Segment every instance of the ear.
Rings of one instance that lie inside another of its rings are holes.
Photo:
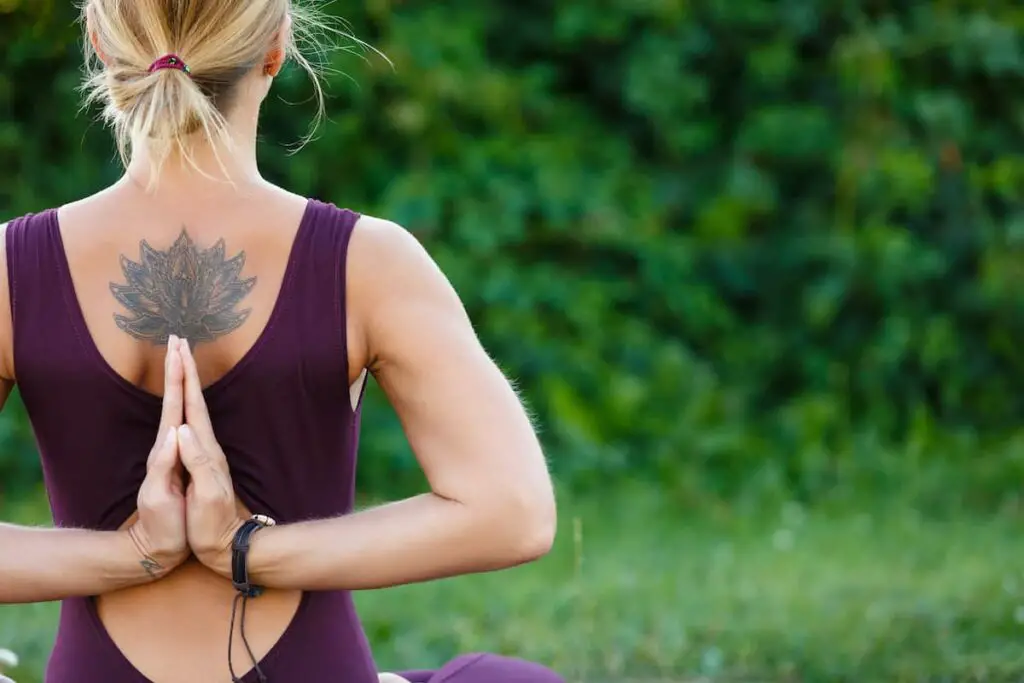
[[[89,38],[93,48],[97,56],[104,65],[109,65],[109,59],[105,52],[101,48],[97,32],[93,30],[89,30]]]
[[[99,60],[106,65],[110,63],[108,55],[102,49],[98,34],[94,27],[93,9],[90,4],[86,10],[86,26],[90,42]]]
[[[283,68],[287,55],[286,46],[290,40],[292,25],[292,17],[288,14],[274,40],[272,47],[265,57],[264,68],[264,74],[272,78],[276,77]]]

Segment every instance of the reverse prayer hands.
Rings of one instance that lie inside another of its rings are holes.
[[[181,462],[191,479],[185,494],[185,522],[188,545],[199,561],[223,576],[231,577],[231,557],[233,537],[243,521],[236,498],[226,457],[215,436],[200,382],[198,370],[187,342],[181,340],[177,345],[183,371],[184,421],[176,430],[178,454]]]
[[[176,431],[182,425],[184,380],[183,365],[177,346],[177,339],[172,338],[169,342],[165,363],[165,376],[163,404],[157,438],[147,460],[147,474],[140,488],[137,500],[137,519],[125,532],[139,555],[139,563],[151,579],[160,578],[185,561],[191,553],[188,542],[186,528],[184,486]]]
[[[139,555],[141,566],[152,579],[160,579],[193,555],[201,562],[226,577],[230,577],[231,541],[242,520],[225,455],[214,435],[196,366],[187,342],[171,335],[167,346],[163,403],[158,437],[147,461],[147,475],[139,490],[137,520],[125,531]],[[186,489],[183,475],[186,470],[191,477]]]

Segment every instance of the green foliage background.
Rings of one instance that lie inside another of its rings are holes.
[[[516,379],[539,417],[562,482],[585,488],[623,477],[652,477],[686,501],[745,493],[814,500],[879,488],[946,504],[950,496],[974,504],[1014,498],[1024,466],[1020,451],[1024,262],[1024,166],[1023,9],[1011,2],[856,3],[797,0],[609,0],[602,2],[371,2],[329,5],[351,22],[353,31],[392,59],[330,54],[330,121],[297,157],[281,151],[304,134],[312,111],[309,86],[296,69],[283,78],[265,116],[263,159],[267,175],[295,190],[400,221],[420,236],[460,290],[489,348]],[[78,105],[79,33],[70,2],[2,0],[0,30],[0,211],[8,217],[67,201],[108,184],[119,173],[107,133]],[[365,426],[363,482],[388,490],[416,470],[390,413],[371,409]],[[0,480],[25,482],[37,475],[36,461],[20,419],[3,421]]]
[[[386,57],[341,51],[327,55],[330,120],[297,156],[285,151],[305,134],[314,111],[309,85],[297,68],[284,73],[265,112],[261,161],[268,177],[296,191],[402,222],[420,237],[459,289],[488,348],[514,378],[538,417],[558,480],[568,494],[557,552],[538,568],[364,596],[368,629],[385,663],[441,661],[456,652],[482,647],[530,656],[580,675],[732,676],[732,680],[1020,680],[1022,606],[1019,529],[1024,438],[1024,7],[1008,0],[906,2],[826,0],[593,0],[589,2],[371,0],[328,5]],[[80,32],[66,0],[0,0],[0,220],[69,201],[111,183],[120,173],[108,134],[79,103]],[[362,441],[361,488],[385,498],[422,485],[397,423],[379,394],[371,392]],[[0,504],[39,487],[39,467],[23,408],[13,400],[0,417]],[[54,621],[49,606],[21,612],[0,631],[39,670]],[[462,606],[455,627],[435,615]],[[38,500],[13,518],[36,521]]]

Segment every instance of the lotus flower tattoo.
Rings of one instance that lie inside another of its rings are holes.
[[[251,309],[236,310],[238,305],[256,285],[256,278],[239,279],[246,259],[244,251],[230,259],[225,259],[225,245],[222,239],[208,249],[199,249],[184,230],[168,251],[161,252],[153,248],[145,241],[141,242],[140,261],[136,263],[122,255],[120,261],[126,284],[110,283],[113,296],[131,315],[115,314],[114,318],[119,328],[137,339],[159,345],[166,345],[171,334],[187,339],[193,345],[214,340],[239,328],[249,317]]]

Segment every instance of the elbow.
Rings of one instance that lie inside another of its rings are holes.
[[[549,553],[553,546],[556,533],[556,524],[553,518],[550,522],[545,522],[532,527],[523,537],[519,545],[519,563],[529,563],[540,559]]]
[[[553,491],[542,495],[521,496],[507,508],[503,516],[506,521],[509,541],[508,548],[512,565],[525,564],[542,558],[551,551],[556,536],[557,524],[557,510]]]

